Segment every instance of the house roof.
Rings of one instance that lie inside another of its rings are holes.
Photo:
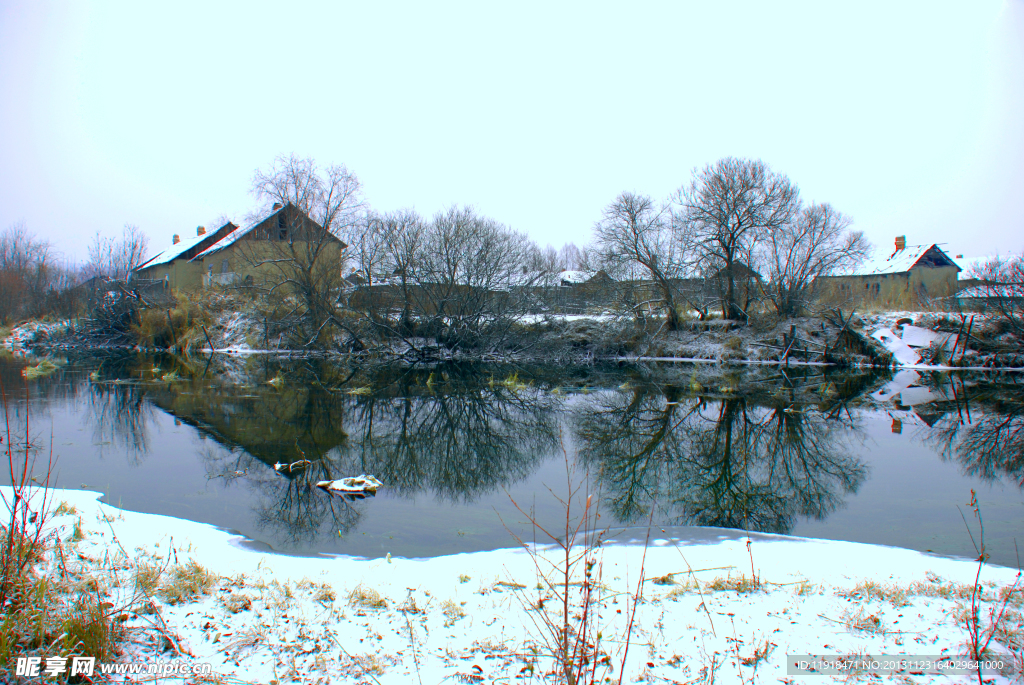
[[[597,272],[573,270],[561,271],[557,274],[559,281],[563,283],[578,284],[585,283],[595,276]]]
[[[216,240],[217,233],[228,225],[234,225],[229,222],[219,229],[201,235],[183,239],[164,250],[139,266],[137,269],[147,268],[172,262],[193,248],[200,246],[206,241],[212,242]]]
[[[222,250],[230,246],[251,230],[268,219],[285,210],[284,206],[256,218],[243,227],[239,227],[216,242],[192,258],[192,261],[199,261],[206,257]]]
[[[962,269],[943,251],[935,244],[907,246],[902,250],[898,250],[886,258],[878,258],[863,265],[855,275],[876,275],[901,273],[906,272],[916,266],[955,266],[958,271]]]
[[[237,228],[227,235],[192,258],[192,261],[199,261],[228,247],[236,242],[256,227],[280,213],[284,212],[290,207],[295,207],[290,203],[284,206],[259,216],[255,219],[248,223],[245,227]],[[319,228],[319,224],[311,219],[300,210],[296,208],[300,215],[306,216],[306,218]],[[342,248],[346,247],[345,243],[332,234],[328,234],[342,242]]]

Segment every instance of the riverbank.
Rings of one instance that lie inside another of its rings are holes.
[[[55,514],[46,524],[61,541],[37,568],[58,586],[93,588],[127,636],[119,661],[208,663],[221,682],[410,682],[541,682],[553,666],[546,654],[545,616],[558,622],[561,610],[537,567],[548,573],[561,562],[552,549],[539,548],[537,560],[523,548],[423,559],[378,559],[289,557],[259,551],[232,533],[181,519],[123,511],[98,502],[99,493],[54,489],[49,498]],[[601,633],[600,650],[610,656],[608,676],[617,681],[627,633],[630,637],[624,682],[715,682],[787,680],[786,655],[866,654],[949,655],[965,653],[968,636],[963,624],[978,563],[888,547],[770,535],[751,535],[723,529],[703,529],[701,539],[652,540],[651,544],[611,543],[590,552],[599,600],[590,605],[589,618]],[[982,625],[1017,576],[1016,570],[986,564],[981,571]],[[1020,588],[1013,592],[997,640],[1024,651],[1024,600]],[[579,585],[569,587],[571,626],[582,614]],[[915,682],[939,681],[940,676],[911,676]]]
[[[779,321],[765,316],[744,323],[719,319],[684,319],[679,331],[666,331],[657,318],[645,322],[608,314],[580,315],[528,315],[508,324],[500,343],[449,347],[429,338],[401,337],[354,349],[290,349],[283,335],[273,338],[260,335],[268,324],[251,312],[229,309],[207,311],[208,324],[175,331],[170,329],[153,339],[135,336],[129,344],[121,331],[115,341],[97,334],[95,328],[71,321],[27,322],[0,332],[0,347],[16,354],[58,355],[98,349],[130,349],[145,352],[168,352],[188,358],[213,354],[293,356],[335,354],[363,359],[369,363],[510,362],[550,361],[584,363],[596,360],[631,360],[868,367],[901,367],[939,370],[962,369],[1024,369],[1024,351],[1016,337],[989,315],[971,315],[970,321],[953,312],[889,311],[860,315],[837,312],[825,317],[798,317]],[[878,336],[899,336],[904,324],[930,332],[946,343],[925,345],[918,339],[899,361]]]

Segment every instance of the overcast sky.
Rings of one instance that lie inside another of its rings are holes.
[[[452,203],[468,204],[545,244],[586,243],[603,207],[624,189],[664,198],[690,178],[694,168],[727,156],[760,158],[799,184],[805,200],[831,202],[884,251],[903,233],[909,243],[938,242],[966,256],[1022,250],[1024,237],[1024,0],[953,2],[849,2],[481,3],[61,3],[0,0],[0,229],[18,221],[80,261],[94,232],[119,233],[125,223],[137,224],[150,236],[152,253],[224,214],[241,219],[255,204],[249,192],[253,171],[285,153],[312,157],[322,164],[344,163],[360,177],[369,203],[380,211],[410,206],[427,216]]]

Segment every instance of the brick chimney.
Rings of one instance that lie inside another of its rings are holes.
[[[197,237],[205,235],[206,231],[206,230],[205,226],[198,226],[197,229]]]
[[[172,244],[177,245],[180,241],[180,237],[178,234],[174,234],[172,240]]]
[[[906,243],[905,236],[897,236],[895,239],[895,248],[897,252],[902,250],[906,248]]]
[[[276,211],[281,209],[284,206],[280,203],[274,203],[272,207],[272,211]]]

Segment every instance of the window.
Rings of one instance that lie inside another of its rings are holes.
[[[221,274],[225,274],[229,272],[229,262],[226,258],[222,261],[221,268]]]
[[[283,212],[278,215],[277,223],[278,225],[278,239],[283,241],[288,239],[288,233],[285,216]]]

